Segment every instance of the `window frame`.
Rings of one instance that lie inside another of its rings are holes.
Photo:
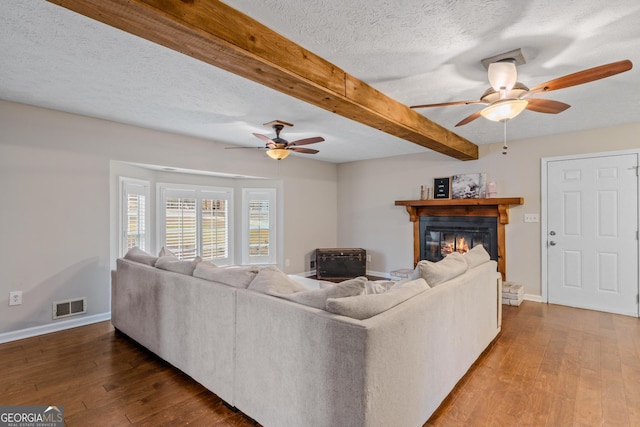
[[[120,203],[119,226],[119,231],[118,235],[120,256],[124,256],[128,251],[128,195],[135,194],[144,197],[144,230],[143,245],[136,245],[142,250],[149,252],[150,248],[150,235],[151,231],[150,226],[151,211],[150,188],[150,182],[145,180],[130,178],[121,176],[119,179],[119,197]]]

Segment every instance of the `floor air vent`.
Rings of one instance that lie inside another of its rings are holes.
[[[62,301],[58,301],[53,303],[53,319],[56,319],[68,317],[86,313],[86,298],[81,298],[77,299]]]

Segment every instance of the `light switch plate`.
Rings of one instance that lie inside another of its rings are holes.
[[[539,214],[535,213],[525,213],[524,216],[524,222],[527,223],[538,223],[539,221]]]

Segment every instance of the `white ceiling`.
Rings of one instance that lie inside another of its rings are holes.
[[[489,84],[480,59],[518,48],[523,50],[527,63],[518,67],[519,81],[531,86],[574,72],[627,58],[638,66],[629,72],[580,86],[552,92],[543,97],[571,104],[572,108],[556,116],[526,111],[509,123],[509,140],[514,140],[640,121],[640,3],[636,0],[562,0],[432,0],[227,0],[229,4],[406,105],[478,99]],[[186,56],[89,19],[42,0],[13,0],[0,2],[0,99],[23,103],[243,146],[263,145],[251,132],[273,135],[262,123],[277,119],[296,124],[281,135],[289,141],[319,135],[327,140],[312,147],[321,151],[312,158],[330,162],[342,162],[422,152],[426,149],[289,97]],[[454,124],[480,108],[477,104],[417,110],[430,119],[479,145],[503,141],[503,125],[481,119],[456,129]]]

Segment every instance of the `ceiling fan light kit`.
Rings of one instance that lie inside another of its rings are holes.
[[[290,152],[290,151],[285,149],[279,148],[274,148],[266,151],[266,154],[271,158],[276,160],[280,160],[284,159],[289,156]]]
[[[528,101],[520,99],[507,99],[503,100],[499,100],[486,107],[479,113],[485,118],[492,121],[497,121],[510,120],[518,115],[527,107]]]
[[[505,60],[500,62],[496,62],[489,65],[488,72],[488,79],[493,89],[497,91],[506,90],[511,90],[517,82],[517,70],[514,62],[509,60]]]

